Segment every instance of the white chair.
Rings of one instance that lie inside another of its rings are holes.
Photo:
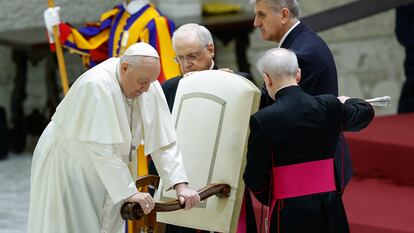
[[[157,221],[170,224],[204,230],[220,232],[236,232],[244,189],[243,175],[249,130],[249,121],[251,114],[257,111],[259,106],[260,92],[254,84],[239,75],[223,71],[211,70],[193,73],[181,80],[177,90],[173,111],[173,115],[177,132],[177,143],[182,153],[184,165],[189,179],[189,187],[198,190],[210,184],[229,184],[231,189],[229,198],[210,197],[196,207],[188,211],[182,210],[171,212],[157,212]],[[155,196],[156,200],[162,202],[176,200],[175,190],[165,192],[161,182]]]

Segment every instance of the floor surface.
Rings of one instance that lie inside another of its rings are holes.
[[[25,233],[26,231],[30,195],[29,197],[30,178],[31,154],[26,153],[21,155],[9,154],[8,159],[0,161],[0,233]]]

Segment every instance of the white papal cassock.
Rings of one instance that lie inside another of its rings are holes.
[[[168,187],[180,182],[187,182],[180,154],[175,146],[176,136],[170,114],[162,90],[158,81],[153,82],[147,92],[132,100],[127,100],[122,93],[118,80],[119,74],[118,68],[119,58],[111,58],[88,71],[77,80],[58,107],[51,121],[40,138],[34,152],[31,174],[31,188],[28,233],[85,233],[122,232],[122,222],[119,211],[124,200],[137,192],[134,182],[128,167],[131,144],[136,147],[142,140],[145,144],[145,154],[151,154],[159,172]]]

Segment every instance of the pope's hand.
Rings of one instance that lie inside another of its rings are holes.
[[[189,188],[188,188],[187,184],[183,183],[181,183],[176,185],[175,185],[174,189],[176,190],[177,196],[180,202],[180,204],[185,204],[185,209],[187,209],[187,210],[192,208],[199,203],[200,203],[200,198],[199,194],[195,191]]]
[[[148,214],[151,212],[155,205],[155,203],[153,199],[149,193],[147,193],[139,192],[135,194],[128,199],[129,202],[135,202],[139,203],[144,213],[144,214]]]

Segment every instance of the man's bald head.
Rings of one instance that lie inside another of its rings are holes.
[[[269,96],[273,99],[275,99],[275,94],[281,87],[291,85],[296,85],[300,81],[301,75],[300,69],[298,67],[298,63],[296,55],[292,51],[282,48],[276,48],[267,51],[257,64],[257,69],[262,73],[263,77]]]
[[[262,74],[266,74],[270,77],[274,79],[287,78],[295,78],[298,67],[298,63],[296,55],[291,51],[287,49],[281,48],[273,48],[275,49],[268,50],[260,60],[257,64],[257,68]]]

